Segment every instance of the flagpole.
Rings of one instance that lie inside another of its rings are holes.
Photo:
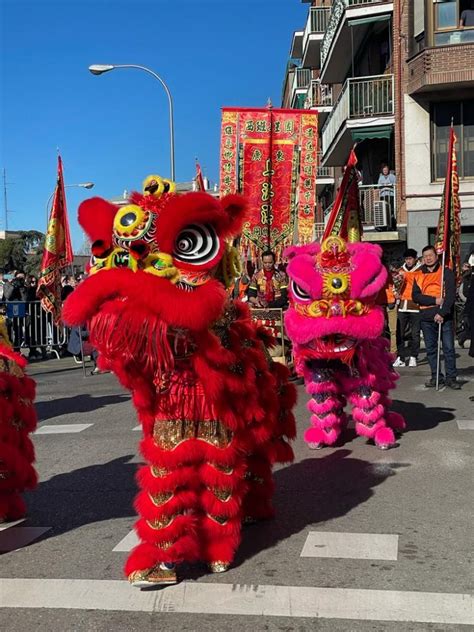
[[[436,390],[439,391],[440,362],[441,342],[442,326],[443,322],[438,322],[438,331],[437,354],[436,381]],[[444,283],[445,261],[445,251],[444,249],[442,256],[441,286],[441,299],[445,298],[444,297]]]

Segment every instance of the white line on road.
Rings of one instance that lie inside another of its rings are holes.
[[[2,531],[18,525],[19,524],[25,521],[25,518],[14,521],[5,523],[1,523],[0,526],[0,532]]]
[[[94,424],[59,424],[55,425],[44,425],[39,427],[35,432],[36,435],[41,434],[58,434],[79,433],[93,425]]]
[[[3,607],[16,608],[55,608],[89,610],[161,612],[321,618],[452,624],[474,624],[472,595],[462,594],[329,588],[184,582],[160,591],[139,591],[130,587],[125,581],[57,579],[0,579],[0,588]]]
[[[134,530],[132,530],[114,547],[113,552],[127,552],[131,551],[134,547],[138,545],[139,543],[138,537]]]
[[[26,546],[38,538],[46,532],[49,531],[51,527],[25,527],[14,527],[4,530],[0,534],[0,552],[4,553],[7,552],[14,551]]]
[[[474,430],[474,420],[457,420],[457,424],[459,429],[462,430]]]
[[[133,431],[141,431],[141,429],[142,429],[140,425],[135,426],[132,430]]]
[[[337,532],[322,532],[310,531],[301,552],[301,557],[339,558],[377,560],[398,560],[398,535],[357,533]]]

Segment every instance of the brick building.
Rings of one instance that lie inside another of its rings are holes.
[[[448,122],[453,116],[459,140],[458,150],[464,250],[473,241],[474,221],[474,28],[460,26],[461,14],[468,3],[461,0],[416,0],[409,2],[378,0],[317,0],[309,3],[308,18],[304,30],[294,32],[282,97],[283,107],[312,108],[320,112],[320,137],[318,199],[315,236],[320,234],[351,146],[355,143],[361,175],[360,194],[364,217],[365,240],[380,242],[389,258],[399,257],[407,244],[419,250],[434,237],[446,164]],[[385,163],[396,178],[393,198],[387,198],[378,182],[381,169]]]

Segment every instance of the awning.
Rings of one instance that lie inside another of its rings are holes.
[[[358,19],[348,20],[348,26],[350,27],[364,25],[375,22],[383,21],[387,21],[391,19],[391,14],[383,14],[381,15],[372,16]]]
[[[393,132],[393,125],[384,125],[382,126],[376,126],[364,128],[355,129],[351,130],[352,138],[354,142],[360,142],[367,139],[379,138],[382,139],[390,139]]]

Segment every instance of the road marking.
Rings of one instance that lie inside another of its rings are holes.
[[[456,422],[460,430],[474,430],[474,420],[457,420]]]
[[[313,557],[359,559],[376,560],[398,560],[398,535],[333,532],[323,532],[311,531],[308,535],[300,557]]]
[[[7,529],[18,525],[25,521],[25,518],[14,521],[5,523],[1,523],[0,526],[0,532]]]
[[[136,546],[140,543],[136,532],[132,530],[114,547],[113,552],[128,552],[132,550]]]
[[[51,529],[51,527],[25,527],[13,527],[0,532],[0,552],[4,553],[17,550],[29,544]]]
[[[36,435],[41,434],[58,434],[79,433],[93,425],[94,424],[59,424],[55,425],[44,425],[39,427],[35,432]]]
[[[141,431],[141,429],[142,429],[140,425],[135,426],[132,430],[133,431]]]
[[[3,607],[16,608],[54,608],[111,611],[132,611],[297,617],[383,621],[401,621],[449,624],[474,624],[472,595],[461,594],[330,588],[183,582],[160,591],[138,591],[124,581],[100,580],[42,579],[0,579],[0,588]]]

